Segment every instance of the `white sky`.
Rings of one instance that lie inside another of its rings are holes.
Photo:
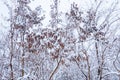
[[[78,4],[79,7],[83,10],[85,10],[91,7],[91,5],[92,7],[95,0],[59,0],[60,2],[59,7],[59,11],[62,11],[64,13],[68,11],[70,7],[70,4],[74,2]],[[45,12],[46,19],[44,20],[43,24],[47,24],[45,26],[49,23],[50,15],[49,11],[50,13],[50,6],[53,1],[54,0],[34,0],[28,5],[30,5],[32,9],[33,9],[38,6],[41,5],[41,6]],[[7,7],[3,4],[3,1],[6,1],[4,0],[0,0],[0,35],[1,33],[1,32],[5,32],[8,30],[6,29],[8,25],[5,25],[6,24],[8,23],[4,21],[6,20],[4,19],[8,19],[5,17],[8,17],[8,11]],[[111,3],[116,0],[103,0],[105,1],[104,5],[102,5],[101,11],[103,7],[103,9],[104,9],[108,7],[110,7]],[[9,1],[11,0],[6,0],[8,1]],[[99,1],[101,0],[97,0]],[[4,25],[4,28],[3,26]]]

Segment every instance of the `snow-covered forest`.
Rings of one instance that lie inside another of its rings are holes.
[[[43,0],[39,0],[37,1],[41,1],[40,5],[34,8],[30,5],[37,0],[0,0],[0,3],[5,6],[7,11],[8,15],[4,14],[3,15],[0,22],[0,37],[0,80],[120,80],[120,0],[63,0],[45,0],[49,6],[50,10],[46,10],[43,8],[47,5],[41,6]],[[64,1],[68,1],[68,4],[63,4]],[[68,9],[64,9],[65,5],[68,6]],[[0,12],[4,11],[2,8]],[[62,4],[63,6],[59,6]],[[81,5],[86,4],[88,5]]]

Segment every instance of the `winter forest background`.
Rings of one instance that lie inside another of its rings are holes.
[[[0,80],[120,80],[120,0],[0,0],[0,58]]]

